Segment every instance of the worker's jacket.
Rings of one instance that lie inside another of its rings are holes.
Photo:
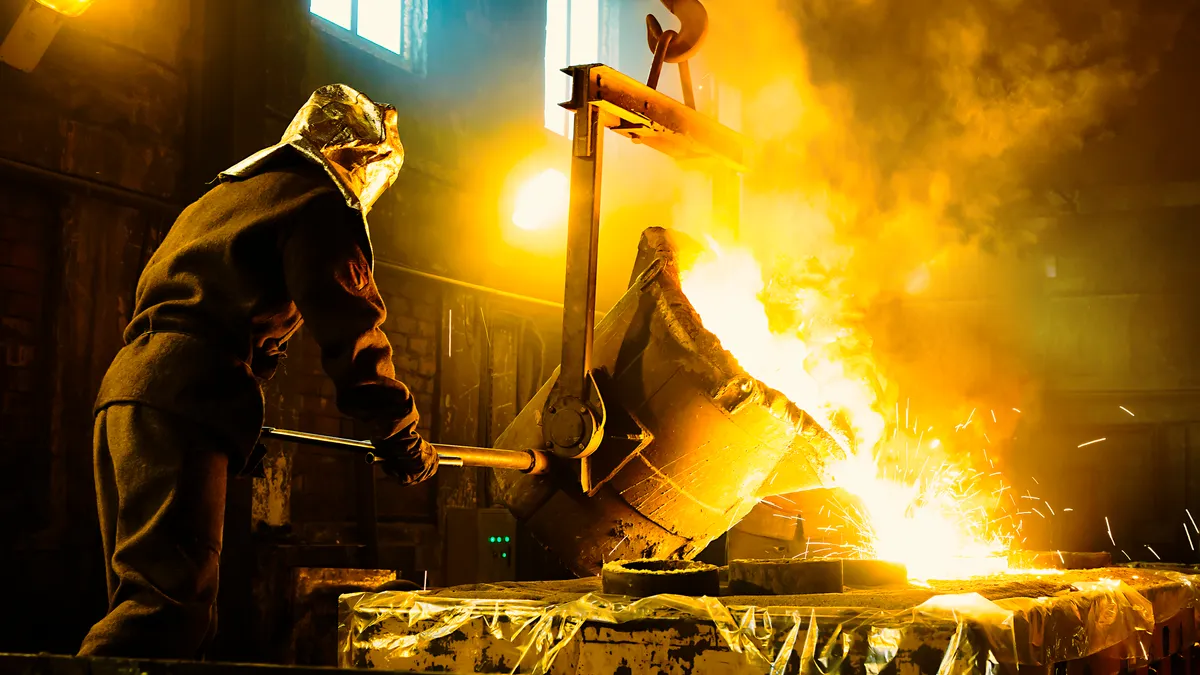
[[[362,214],[348,207],[344,198],[320,166],[295,159],[242,180],[220,183],[181,214],[139,278],[134,315],[124,334],[125,346],[117,355],[104,378],[96,404],[96,412],[112,404],[135,403],[158,408],[208,426],[228,439],[232,466],[247,468],[264,420],[264,404],[259,382],[271,378],[290,338],[303,323],[321,349],[323,367],[336,385],[338,409],[366,423],[373,440],[390,438],[392,447],[403,446],[406,436],[416,445],[417,414],[410,391],[395,378],[391,346],[381,328],[386,310],[373,278]]]

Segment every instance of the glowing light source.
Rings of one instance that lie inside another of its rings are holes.
[[[527,181],[519,190],[516,197],[512,219],[513,224],[520,229],[528,231],[546,230],[566,224],[569,201],[569,180],[562,172],[555,169],[547,169]]]
[[[394,53],[399,54],[401,50],[402,18],[402,3],[391,0],[359,0],[357,27],[359,36]]]
[[[544,112],[545,128],[565,137],[569,134],[570,113],[558,105],[570,98],[570,80],[560,70],[567,66],[600,62],[600,0],[547,0],[547,12],[544,72]]]
[[[68,17],[75,17],[81,15],[93,4],[95,0],[37,0],[38,3]]]
[[[352,4],[349,0],[310,0],[310,12],[346,30],[352,30],[353,23],[352,16],[353,11]]]
[[[987,514],[993,492],[982,488],[986,475],[971,469],[969,452],[951,453],[943,436],[924,443],[907,421],[886,437],[882,406],[870,384],[869,353],[846,346],[854,329],[838,296],[822,285],[803,285],[763,302],[771,294],[760,263],[748,249],[717,245],[709,238],[708,251],[681,273],[682,287],[703,322],[748,373],[790,398],[840,441],[843,457],[830,457],[824,482],[853,496],[857,504],[831,504],[833,515],[842,518],[860,541],[839,545],[833,555],[855,555],[905,563],[913,580],[956,578],[1008,571],[1009,536],[1003,536]],[[920,455],[915,473],[884,458],[906,456],[910,448]]]

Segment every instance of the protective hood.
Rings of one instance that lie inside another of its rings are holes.
[[[397,130],[397,111],[391,106],[373,102],[365,95],[346,85],[334,84],[324,86],[315,91],[289,124],[279,143],[259,151],[219,174],[220,181],[249,177],[261,170],[280,150],[290,147],[310,161],[322,166],[341,192],[348,206],[361,212],[364,218],[380,195],[394,183],[404,161],[404,149]]]

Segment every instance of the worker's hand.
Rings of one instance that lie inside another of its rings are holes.
[[[435,475],[438,465],[437,451],[427,442],[418,435],[414,434],[410,436],[394,437],[381,441],[373,441],[377,456],[383,459],[382,466],[385,473],[406,485],[418,483],[428,479]]]

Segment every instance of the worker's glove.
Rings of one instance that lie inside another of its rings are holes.
[[[436,449],[418,435],[399,435],[380,441],[373,441],[377,456],[382,459],[382,467],[385,473],[398,480],[401,484],[409,485],[421,482],[434,476],[438,467],[438,458]]]

